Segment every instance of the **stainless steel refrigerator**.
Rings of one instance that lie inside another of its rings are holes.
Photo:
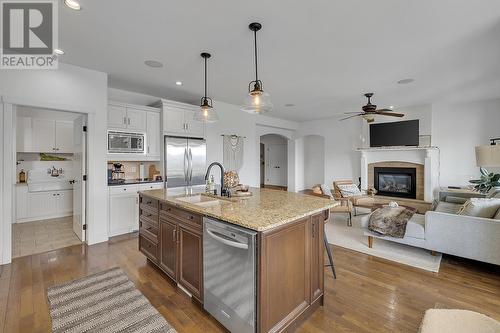
[[[164,137],[165,143],[165,166],[166,184],[167,188],[183,187],[188,186],[205,185],[206,159],[206,143],[204,139],[169,136]]]

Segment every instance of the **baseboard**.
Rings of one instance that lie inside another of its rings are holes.
[[[65,213],[57,214],[53,215],[41,216],[33,217],[18,219],[14,222],[17,223],[22,223],[38,221],[51,219],[60,218],[71,216],[73,215],[73,212],[67,212]]]

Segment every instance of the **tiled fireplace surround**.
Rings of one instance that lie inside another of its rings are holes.
[[[357,150],[361,152],[361,185],[363,189],[374,188],[374,167],[401,168],[416,168],[416,199],[427,202],[432,202],[434,198],[434,191],[439,187],[439,150],[435,147],[386,147],[382,148],[362,148]]]

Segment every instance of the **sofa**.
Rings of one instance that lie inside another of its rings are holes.
[[[424,215],[415,213],[407,224],[406,232],[404,238],[397,238],[384,236],[368,230],[369,215],[362,218],[361,223],[365,230],[364,235],[368,237],[368,245],[372,245],[373,238],[377,238],[422,248],[435,252],[439,252],[489,263],[500,265],[500,212],[496,214],[495,218],[486,218],[462,215],[457,214],[462,205],[459,200],[452,202],[448,201],[438,202],[433,211],[429,211]],[[500,198],[500,192],[494,192],[489,197]]]

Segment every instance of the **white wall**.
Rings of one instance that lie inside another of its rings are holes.
[[[107,98],[107,74],[70,65],[61,63],[58,70],[20,70],[2,71],[0,78],[0,94],[4,103],[4,113],[6,105],[15,104],[76,112],[88,114],[89,179],[87,185],[89,193],[88,210],[88,242],[91,244],[107,240],[107,217],[106,150]],[[4,247],[8,253],[3,252],[3,262],[10,260],[10,228],[6,234],[4,229],[2,235],[9,238],[9,244],[3,243]],[[12,188],[15,180],[13,173],[9,175],[11,184],[2,184],[2,191],[6,188]],[[15,158],[6,157],[5,150],[1,156],[2,162]],[[8,131],[12,134],[10,125],[4,123],[3,131]],[[7,147],[11,150],[15,147]]]
[[[304,137],[304,185],[303,183],[304,189],[308,189],[312,188],[315,184],[321,184],[325,183],[325,138],[317,135],[309,135]]]
[[[357,184],[358,178],[360,175],[360,153],[355,150],[362,146],[361,136],[362,126],[361,119],[352,119],[340,122],[338,117],[300,123],[298,134],[299,137],[304,137],[310,135],[318,135],[324,137],[325,141],[324,152],[325,150],[324,178],[324,182],[331,185],[334,180],[351,179]],[[310,150],[317,150],[313,147],[307,147],[304,141],[304,148],[308,152],[304,151],[304,159]],[[309,185],[304,181],[303,186]]]
[[[500,99],[489,100],[459,104],[441,103],[433,104],[432,111],[432,137],[433,145],[437,146],[440,150],[440,180],[441,186],[456,185],[467,185],[470,178],[479,178],[479,168],[476,164],[474,147],[480,145],[489,145],[489,138],[500,137]]]
[[[260,115],[249,114],[241,111],[239,106],[218,101],[214,101],[214,108],[218,114],[220,120],[215,123],[211,123],[207,124],[206,136],[207,146],[207,163],[223,160],[222,134],[245,136],[244,145],[244,161],[243,166],[239,173],[240,181],[245,184],[255,187],[260,187],[260,136],[265,134],[274,133],[282,135],[291,138],[298,127],[298,123]],[[214,174],[217,180],[219,176],[216,172]]]

